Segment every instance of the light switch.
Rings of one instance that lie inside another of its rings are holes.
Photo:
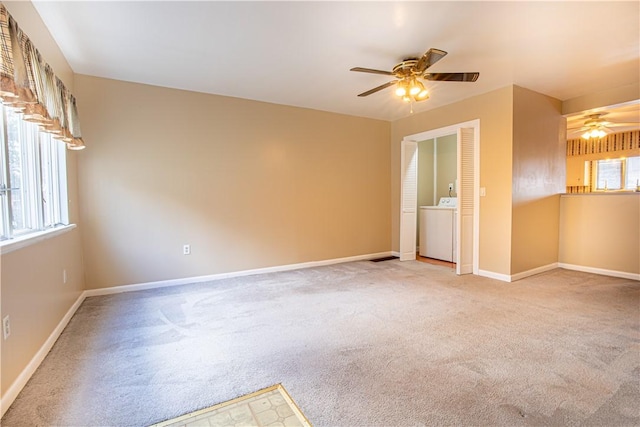
[[[480,196],[482,197],[486,196],[486,188],[484,187],[480,187]]]

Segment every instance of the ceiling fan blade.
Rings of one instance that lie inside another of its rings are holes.
[[[443,50],[431,48],[420,58],[415,68],[420,72],[424,71],[431,66],[448,54]]]
[[[636,126],[640,125],[640,122],[619,122],[609,121],[609,122],[602,123],[605,124],[608,126],[626,126],[624,127],[631,126]]]
[[[377,74],[388,75],[392,76],[394,75],[392,72],[388,71],[379,70],[367,68],[359,67],[355,67],[351,69],[350,70],[350,71],[361,72]]]
[[[423,76],[424,79],[432,81],[446,81],[469,82],[474,82],[479,78],[479,73],[475,72],[471,72],[469,73],[425,73]]]
[[[386,88],[392,86],[396,84],[398,80],[394,80],[389,82],[372,89],[362,93],[357,96],[360,97],[364,97],[370,95]]]

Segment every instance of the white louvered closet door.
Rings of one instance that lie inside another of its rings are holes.
[[[457,243],[458,262],[456,268],[456,274],[469,274],[473,273],[473,263],[474,207],[476,202],[474,198],[474,128],[460,128],[458,131],[458,182],[461,184],[458,192],[458,221],[457,228],[458,232]]]
[[[400,261],[416,260],[417,208],[417,141],[402,141],[401,151],[402,167],[401,207],[400,228]]]

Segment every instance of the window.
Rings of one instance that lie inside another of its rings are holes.
[[[594,177],[596,190],[604,191],[611,190],[635,190],[640,183],[640,156],[635,157],[601,160],[595,161],[595,172]]]
[[[0,240],[10,239],[68,224],[65,142],[52,138],[50,134],[39,131],[38,125],[24,121],[19,113],[7,106],[1,106],[0,127],[2,131],[0,137],[0,206],[2,213],[2,220],[0,224]]]
[[[626,182],[625,189],[630,190],[640,190],[640,156],[626,158]]]

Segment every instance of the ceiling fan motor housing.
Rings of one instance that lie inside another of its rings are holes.
[[[392,72],[397,78],[401,79],[413,76],[419,76],[423,74],[423,73],[417,70],[418,58],[407,58],[398,64],[393,67]]]

